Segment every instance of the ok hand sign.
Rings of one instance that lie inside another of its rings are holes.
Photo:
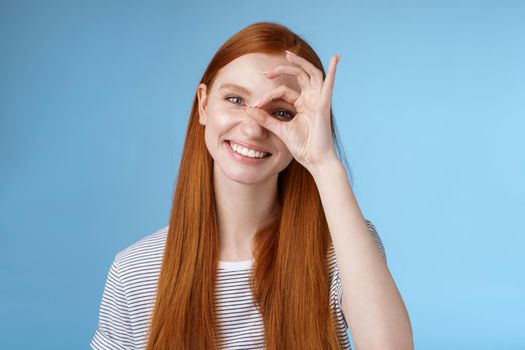
[[[337,158],[332,138],[332,133],[330,119],[330,113],[333,87],[335,78],[336,66],[340,58],[339,55],[332,56],[329,65],[328,71],[324,82],[322,72],[307,60],[286,50],[286,58],[294,65],[278,65],[266,71],[266,76],[271,79],[282,74],[296,76],[301,88],[301,94],[285,85],[280,86],[264,96],[253,106],[245,107],[247,114],[258,123],[275,134],[283,141],[294,158],[307,169],[311,172],[314,168],[318,168],[323,162]],[[294,105],[297,112],[294,118],[289,121],[282,121],[273,117],[260,107],[276,98],[281,98]]]

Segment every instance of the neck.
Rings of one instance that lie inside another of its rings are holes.
[[[220,245],[220,251],[219,260],[228,261],[238,261],[251,259],[253,250],[252,241],[253,237],[259,228],[265,225],[279,207],[277,185],[278,174],[267,179],[263,182],[255,184],[245,184],[228,179],[220,170],[214,169],[214,187],[219,229]]]

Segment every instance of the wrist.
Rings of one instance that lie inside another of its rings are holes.
[[[343,164],[336,154],[332,154],[331,156],[325,157],[322,161],[312,164],[308,169],[312,176],[316,179],[320,178],[324,176],[329,176],[335,172],[341,171],[341,170],[346,172],[345,168]]]

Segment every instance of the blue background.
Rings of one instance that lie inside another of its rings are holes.
[[[134,1],[2,1],[0,7],[0,320],[2,349],[87,349],[98,322],[98,309],[109,265],[116,253],[142,237],[166,225],[190,108],[198,82],[212,55],[227,38],[248,24],[263,20],[281,22],[307,39],[326,64],[332,54],[341,53],[333,99],[334,114],[352,172],[354,189],[364,215],[375,224],[386,248],[389,267],[410,314],[417,349],[525,349],[524,225],[525,203],[525,1],[328,1],[307,3],[300,1],[231,2]]]

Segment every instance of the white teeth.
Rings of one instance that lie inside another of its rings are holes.
[[[247,157],[254,158],[262,158],[268,154],[267,152],[261,152],[250,149],[244,147],[230,142],[230,144],[232,148],[235,152]]]

